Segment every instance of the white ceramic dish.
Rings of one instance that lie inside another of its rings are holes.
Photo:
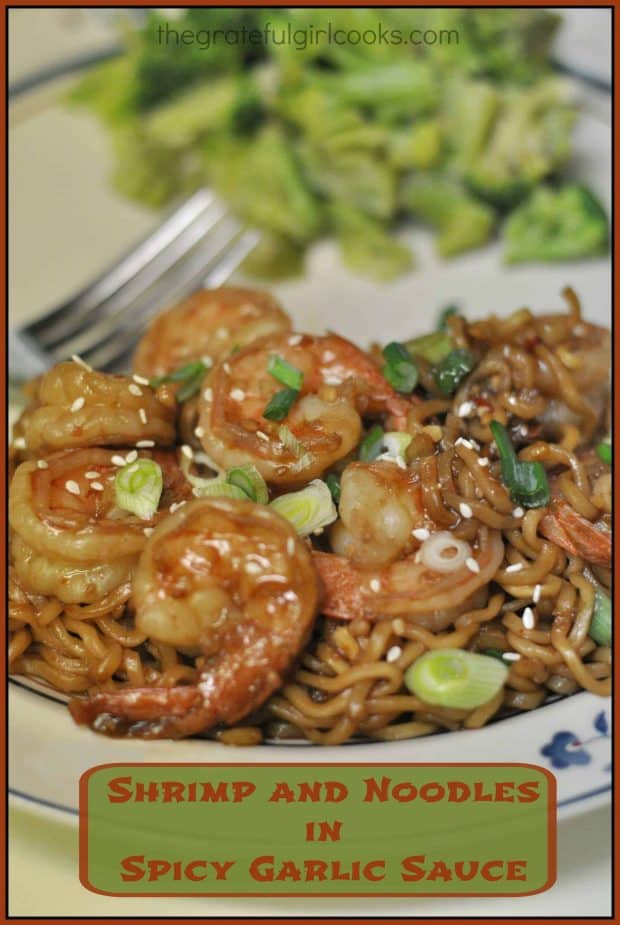
[[[311,746],[264,746],[236,751],[205,740],[146,742],[106,739],[74,725],[62,703],[17,681],[9,686],[9,774],[11,794],[23,807],[73,823],[77,821],[77,781],[83,770],[101,763],[137,761],[164,762],[291,761],[399,761],[414,762],[457,761],[532,762],[556,771],[560,814],[566,816],[593,809],[610,798],[609,702],[585,693],[472,732],[458,732],[397,743],[367,743],[327,749]],[[523,305],[546,311],[561,308],[560,290],[568,283],[579,292],[587,319],[609,325],[611,313],[611,267],[608,258],[563,265],[531,265],[508,269],[501,265],[498,245],[446,262],[436,259],[430,234],[416,229],[403,234],[413,245],[417,255],[417,271],[388,285],[373,284],[346,271],[330,242],[313,249],[304,278],[272,287],[301,329],[316,331],[332,328],[360,343],[386,338],[397,339],[430,329],[437,309],[449,302],[458,302],[470,318],[493,312],[503,315]],[[574,172],[610,203],[611,177],[610,129],[607,122],[583,115],[576,134]],[[117,238],[122,222],[106,221],[92,241],[93,273],[98,269],[99,253]],[[58,243],[50,242],[53,251],[29,256],[42,274]],[[52,154],[37,164],[42,171],[61,160]],[[38,188],[45,188],[55,180],[39,176]],[[73,193],[79,218],[79,177]],[[20,190],[14,190],[15,202],[20,202]],[[31,316],[33,307],[23,306]]]

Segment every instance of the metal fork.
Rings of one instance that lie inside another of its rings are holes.
[[[34,322],[9,332],[9,374],[12,382],[19,382],[40,374],[55,363],[77,354],[95,368],[110,371],[118,370],[129,364],[130,354],[149,317],[158,311],[202,286],[211,287],[222,285],[257,244],[258,233],[243,227],[210,191],[201,189],[186,201],[135,249],[78,294]]]

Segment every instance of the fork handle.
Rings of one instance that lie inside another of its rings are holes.
[[[39,376],[52,366],[52,362],[38,346],[35,341],[22,331],[15,329],[10,329],[8,337],[9,378],[12,383],[17,384]]]

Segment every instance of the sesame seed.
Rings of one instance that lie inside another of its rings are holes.
[[[205,432],[204,428],[200,426],[197,426],[194,430],[194,434],[197,438],[201,438],[204,436]]]
[[[458,437],[456,441],[455,442],[455,446],[461,445],[469,449],[473,449],[471,442],[468,440],[462,437]]]
[[[193,449],[189,445],[185,444],[186,445],[182,445],[181,450],[182,454],[187,458],[191,460],[194,456]]]
[[[26,449],[26,441],[24,437],[20,436],[14,439],[14,447],[18,449]]]
[[[514,573],[522,570],[524,567],[522,563],[513,563],[505,568],[506,573]]]
[[[37,461],[37,467],[40,469],[46,469],[48,468],[48,464],[46,460],[41,459]]]
[[[520,660],[521,656],[519,653],[507,652],[502,655],[503,660],[513,662]]]
[[[215,335],[218,339],[224,339],[228,337],[229,335],[229,330],[223,327],[216,330]]]
[[[343,381],[340,377],[336,376],[325,376],[324,381],[326,385],[337,386],[341,385]]]
[[[512,513],[514,517],[519,519],[524,517],[524,513],[525,513],[523,508],[519,506],[513,509]]]
[[[269,441],[269,438],[267,434],[266,434],[262,431],[258,430],[257,432],[256,430],[256,436],[260,439],[264,441]]]
[[[90,372],[93,372],[92,367],[87,364],[79,355],[73,354],[71,358],[73,362]]]
[[[295,542],[293,538],[289,537],[287,540],[287,554],[292,557],[295,551]]]
[[[223,369],[226,374],[230,375],[231,371],[230,363],[226,362],[224,363],[223,364]]]
[[[457,415],[462,418],[464,418],[471,414],[475,407],[472,401],[466,401],[461,404],[457,410]]]
[[[135,373],[132,377],[133,381],[139,385],[143,385],[148,386],[149,384],[149,379],[146,378]]]
[[[485,467],[489,465],[489,459],[486,457],[478,457],[478,464],[483,467]]]
[[[143,394],[142,390],[136,383],[132,383],[127,387],[130,393],[136,396],[142,396]]]
[[[99,472],[95,470],[88,470],[84,475],[85,478],[89,480],[95,479],[99,477]]]
[[[112,456],[111,461],[113,465],[123,467],[125,466],[126,462],[125,458],[117,454]]]
[[[238,388],[233,388],[230,393],[230,397],[233,401],[238,402],[243,402],[245,398],[245,393],[242,389]]]
[[[335,359],[335,355],[332,351],[328,350],[326,350],[323,354],[322,360],[327,363],[331,362]]]
[[[138,457],[138,454],[136,450],[131,450],[127,455],[126,459],[126,463],[132,463],[136,461]]]
[[[144,527],[143,532],[146,537],[150,537],[153,533],[155,528],[151,527]]]
[[[155,441],[146,439],[145,440],[141,440],[136,443],[136,447],[139,448],[147,448],[155,446]]]
[[[185,500],[178,502],[173,502],[170,506],[169,510],[170,514],[175,512],[186,504]]]
[[[253,561],[250,561],[245,564],[245,569],[246,573],[256,575],[261,572],[261,567],[258,563]]]
[[[292,346],[295,346],[301,343],[302,339],[302,335],[300,334],[293,334],[288,340],[288,344]]]
[[[521,425],[519,428],[519,434],[523,437],[527,437],[528,435],[528,429],[526,425]]]
[[[380,582],[378,579],[374,578],[370,580],[369,585],[370,589],[374,592],[378,592],[380,590],[381,586]]]
[[[542,590],[542,586],[540,584],[536,584],[532,595],[532,599],[534,603],[538,603],[540,599]]]
[[[74,495],[80,495],[80,488],[77,482],[73,480],[69,480],[65,482],[65,487],[68,492]]]
[[[139,415],[140,419],[143,424],[146,424],[148,420],[147,415],[145,410],[142,406],[140,409],[139,407]]]
[[[132,474],[138,471],[139,469],[139,465],[135,462],[129,466],[128,471],[127,469],[128,474]]]
[[[213,358],[208,355],[204,355],[201,357],[201,361],[205,367],[210,367],[213,365]]]
[[[386,660],[389,664],[398,660],[402,653],[402,649],[399,645],[395,645],[390,648],[386,654]]]
[[[522,615],[522,620],[524,628],[530,630],[534,629],[536,625],[536,621],[534,612],[531,607],[526,607]]]
[[[213,399],[213,391],[211,388],[207,388],[203,393],[203,397],[207,402],[211,402]]]
[[[472,557],[468,557],[465,562],[466,567],[473,573],[480,573],[480,566],[478,562]]]
[[[401,618],[397,618],[392,621],[392,630],[399,635],[403,635],[405,632],[405,623]]]
[[[100,482],[96,481],[92,481],[90,485],[90,489],[97,491],[104,491],[104,485]]]
[[[84,407],[85,401],[85,397],[79,396],[81,397],[76,398],[69,409],[72,413],[76,412],[80,410]]]
[[[470,505],[466,503],[462,502],[459,505],[459,510],[462,516],[467,519],[473,517],[473,511]]]
[[[417,528],[412,531],[412,535],[417,539],[423,542],[430,537],[430,531],[426,528]]]

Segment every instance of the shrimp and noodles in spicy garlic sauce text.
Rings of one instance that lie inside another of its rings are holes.
[[[575,293],[565,290],[565,313],[533,315],[528,309],[470,322],[453,310],[444,313],[435,332],[365,351],[332,332],[321,336],[292,332],[289,317],[271,296],[248,289],[202,291],[155,319],[136,351],[133,376],[95,372],[78,356],[51,369],[28,387],[30,402],[15,426],[11,455],[10,663],[12,672],[39,680],[69,695],[73,720],[104,734],[150,738],[207,734],[232,745],[304,737],[318,744],[339,744],[353,737],[391,740],[483,725],[492,719],[583,689],[605,696],[610,692],[611,443],[608,436],[610,332],[583,320]]]

